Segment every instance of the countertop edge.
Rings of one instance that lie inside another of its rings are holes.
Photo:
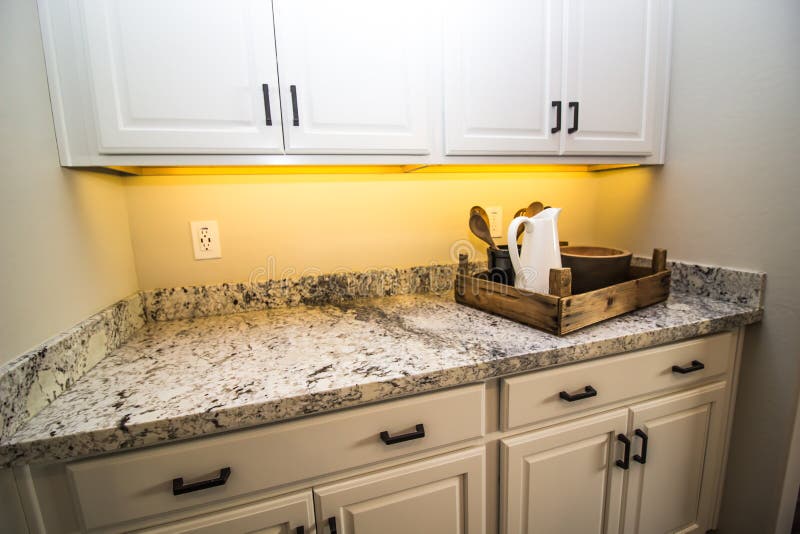
[[[151,421],[128,426],[121,422],[118,427],[24,442],[14,442],[13,436],[0,445],[0,467],[8,467],[82,459],[115,452],[136,449],[251,428],[378,402],[460,386],[506,376],[585,361],[731,330],[758,322],[762,319],[764,309],[760,307],[725,316],[641,332],[522,355],[503,357],[492,361],[449,368],[430,373],[400,377],[260,403],[192,414],[167,420]],[[90,439],[91,445],[84,446],[79,453],[72,454],[70,444],[78,436]],[[579,352],[586,353],[588,348],[592,356],[576,357]],[[556,354],[559,358],[558,364],[549,363]],[[312,408],[321,405],[327,406],[321,409]]]

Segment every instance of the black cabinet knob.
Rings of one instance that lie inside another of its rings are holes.
[[[683,367],[676,365],[672,365],[672,372],[679,374],[686,374],[702,370],[705,368],[704,364],[698,360],[693,360],[690,366]]]
[[[577,132],[579,128],[579,102],[569,102],[568,107],[573,110],[573,125],[566,131],[570,134]]]
[[[624,444],[624,451],[623,460],[616,460],[616,465],[622,469],[625,470],[629,469],[630,463],[630,449],[631,443],[629,439],[623,434],[618,434],[616,439]]]
[[[384,431],[380,432],[379,437],[386,445],[390,445],[402,442],[423,438],[425,437],[425,430],[423,424],[416,424],[415,431],[391,437],[388,431]]]
[[[231,467],[225,467],[219,470],[219,476],[215,478],[190,484],[184,484],[183,478],[180,477],[173,479],[173,495],[180,495],[219,486],[225,485],[231,473]]]
[[[574,394],[570,394],[564,390],[559,393],[559,398],[568,402],[573,402],[584,399],[596,396],[598,392],[590,385],[586,385],[583,393]]]
[[[641,438],[642,442],[641,455],[637,454],[633,455],[633,460],[641,464],[645,464],[647,458],[648,436],[645,432],[640,429],[635,429],[635,436]]]

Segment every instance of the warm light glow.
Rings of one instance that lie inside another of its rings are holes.
[[[372,174],[481,173],[581,172],[589,172],[640,166],[636,164],[608,164],[598,165],[566,164],[542,164],[520,165],[516,164],[472,165],[352,165],[330,166],[177,166],[110,166],[106,168],[125,174],[140,176],[191,176],[214,175],[280,175],[303,174]]]

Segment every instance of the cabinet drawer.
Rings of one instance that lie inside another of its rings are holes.
[[[502,420],[505,428],[510,429],[587,410],[665,389],[692,385],[698,382],[727,372],[732,363],[735,352],[736,336],[732,333],[724,333],[713,336],[634,352],[622,355],[504,379],[502,388]],[[578,399],[569,401],[560,397],[562,391],[573,397],[578,394]],[[705,367],[697,370],[691,364],[696,360]],[[688,372],[682,373],[673,371],[673,366],[679,366]]]
[[[71,481],[78,509],[86,528],[90,529],[230,498],[346,469],[370,464],[481,436],[484,432],[484,388],[481,384],[358,408],[282,424],[199,439],[183,443],[72,463],[66,467]],[[231,469],[225,484],[177,495],[173,495],[173,479],[183,478],[186,485],[222,477],[224,467]],[[424,437],[395,442],[397,436],[411,433],[416,437],[419,424],[423,425]]]
[[[288,532],[301,532],[300,527],[309,531],[314,520],[313,511],[313,497],[310,490],[236,507],[213,513],[200,515],[189,519],[150,528],[135,532],[139,534],[235,534],[241,533],[282,534]]]

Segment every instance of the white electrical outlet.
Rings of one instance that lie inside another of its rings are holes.
[[[219,229],[217,221],[192,221],[190,223],[194,253],[194,259],[199,260],[221,258],[221,247]]]
[[[486,207],[487,216],[488,214],[491,236],[494,238],[500,238],[504,237],[503,216],[503,209],[499,206]]]

